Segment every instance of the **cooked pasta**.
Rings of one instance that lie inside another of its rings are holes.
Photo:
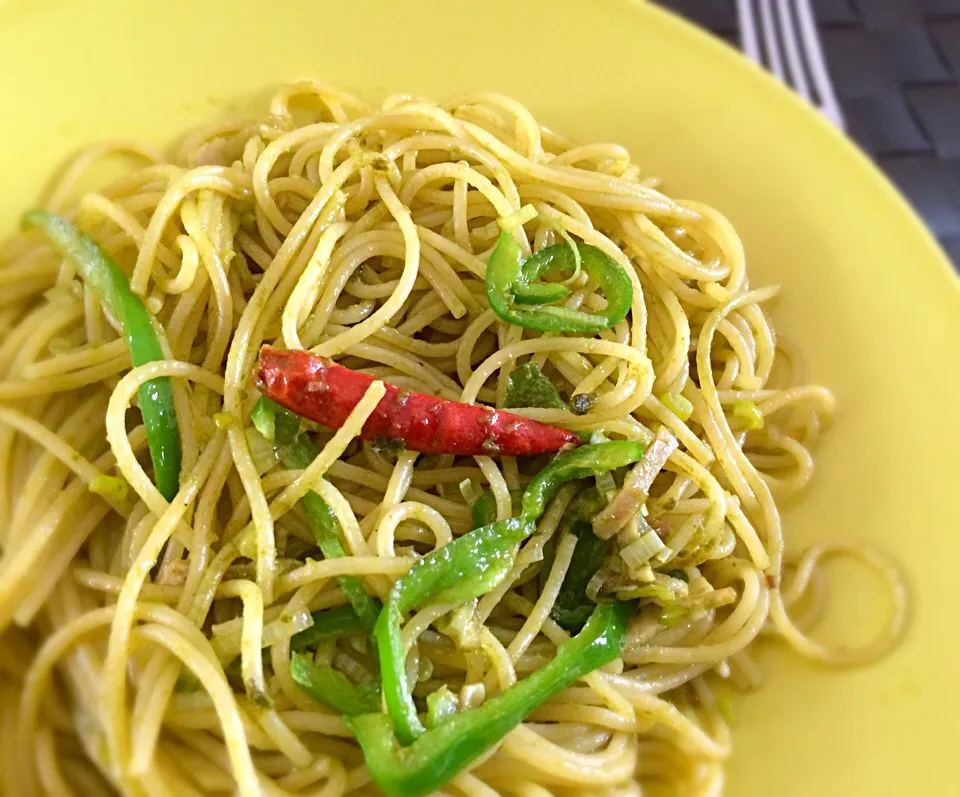
[[[884,655],[903,633],[906,599],[898,567],[866,543],[828,542],[797,552],[783,531],[777,501],[805,490],[814,473],[813,449],[835,410],[830,390],[804,381],[802,355],[775,333],[767,310],[778,289],[750,283],[742,243],[726,219],[710,206],[666,196],[621,145],[568,143],[508,96],[475,93],[440,104],[414,95],[391,96],[378,107],[307,80],[277,90],[264,118],[223,120],[186,135],[170,155],[124,141],[99,145],[70,162],[44,204],[0,249],[0,627],[5,675],[0,693],[0,784],[7,795],[316,795],[409,794],[628,797],[657,781],[677,795],[719,795],[731,746],[730,698],[761,683],[752,652],[760,634],[778,637],[804,657],[831,664],[864,664]],[[882,635],[862,650],[831,649],[808,634],[831,600],[818,563],[840,553],[877,569],[893,598]],[[104,159],[121,155],[135,167],[94,193],[82,189]],[[469,448],[462,425],[483,422],[480,448]],[[433,762],[417,775],[407,745]],[[386,728],[386,748],[369,740]]]

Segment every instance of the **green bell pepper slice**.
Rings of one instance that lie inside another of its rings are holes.
[[[439,788],[500,740],[539,706],[586,675],[619,657],[625,645],[627,624],[630,612],[627,604],[614,603],[598,606],[579,634],[560,645],[553,660],[500,695],[489,700],[480,707],[449,716],[436,727],[424,733],[409,747],[398,747],[389,718],[379,712],[348,718],[347,723],[362,747],[368,769],[377,785],[390,797],[423,797]]]
[[[316,447],[307,435],[300,433],[300,417],[263,396],[255,406],[251,416],[254,426],[263,437],[276,443],[282,460],[287,468],[294,470],[302,470],[308,467],[317,456]],[[347,555],[341,537],[340,526],[332,509],[317,492],[309,491],[300,499],[300,504],[325,559],[341,558]],[[355,576],[339,576],[337,581],[367,634],[371,636],[381,608],[379,601],[368,594],[361,580]]]
[[[575,256],[569,243],[562,243],[546,247],[524,258],[520,246],[510,233],[501,232],[496,245],[488,260],[485,283],[488,300],[496,315],[508,323],[537,331],[595,334],[611,327],[623,320],[631,309],[634,287],[624,269],[598,248],[582,242],[576,244],[583,270],[598,283],[607,301],[607,308],[594,314],[552,304],[570,295],[569,289],[558,283],[535,283],[539,277],[554,270],[575,271]]]
[[[609,546],[608,541],[599,539],[592,530],[591,518],[606,504],[595,487],[591,487],[578,494],[568,506],[559,525],[558,531],[547,546],[539,576],[539,583],[542,590],[553,564],[557,539],[565,532],[573,533],[577,539],[572,558],[550,614],[558,624],[569,631],[576,631],[581,628],[596,607],[596,602],[587,597],[586,590],[590,581],[602,566],[607,556]]]
[[[587,478],[638,462],[644,454],[644,445],[634,441],[609,441],[594,444],[587,444],[558,456],[533,479],[525,490],[522,501],[521,516],[529,518],[539,518],[558,489],[564,484],[572,480]]]
[[[381,665],[385,703],[401,743],[410,744],[425,731],[416,711],[406,673],[405,658],[401,635],[402,614],[428,602],[441,603],[466,601],[484,594],[501,582],[514,564],[516,546],[533,532],[536,522],[521,518],[510,518],[476,529],[431,552],[419,560],[393,586],[378,620],[375,631]]]
[[[314,647],[320,642],[330,639],[337,639],[345,637],[357,636],[367,633],[366,627],[351,605],[342,605],[335,608],[312,612],[313,625],[293,635],[290,642],[291,648],[295,651],[303,651]]]
[[[351,716],[380,711],[380,685],[372,681],[365,684],[356,684],[348,679],[344,674],[330,667],[322,667],[315,664],[308,654],[293,653],[291,659],[291,675],[295,683],[316,701],[332,708],[344,715]]]
[[[21,226],[25,229],[36,229],[42,232],[57,251],[74,263],[85,284],[94,290],[111,315],[121,326],[134,367],[165,359],[158,334],[143,301],[131,291],[127,277],[113,259],[90,238],[78,230],[65,219],[45,211],[33,210],[23,216]],[[182,457],[180,437],[173,397],[171,380],[166,376],[143,383],[138,389],[138,403],[145,429],[157,488],[168,501],[172,501],[178,492]]]

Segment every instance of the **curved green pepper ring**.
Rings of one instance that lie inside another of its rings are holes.
[[[587,674],[618,658],[626,645],[626,632],[630,611],[628,603],[614,603],[596,607],[580,633],[560,645],[553,660],[478,708],[452,714],[434,728],[421,734],[410,746],[400,747],[389,715],[372,713],[348,717],[347,724],[363,749],[366,764],[376,784],[390,797],[424,797],[439,788],[518,725],[534,710]]]
[[[511,517],[474,530],[431,552],[420,559],[393,586],[377,621],[375,631],[380,661],[384,700],[401,744],[411,744],[426,730],[420,721],[412,698],[405,665],[406,658],[401,635],[401,623],[403,614],[430,601],[434,603],[462,602],[483,595],[500,583],[514,564],[516,547],[535,531],[535,520]]]
[[[632,283],[625,270],[598,248],[581,242],[576,243],[583,269],[600,287],[607,301],[607,308],[594,314],[550,304],[561,300],[570,294],[570,290],[559,283],[535,283],[540,276],[555,270],[574,271],[575,258],[570,244],[562,243],[546,247],[524,258],[519,245],[510,233],[502,232],[488,261],[485,281],[488,300],[497,316],[511,324],[538,331],[595,334],[609,328],[623,320],[631,308],[633,293]]]
[[[521,503],[521,517],[535,519],[542,515],[547,505],[562,485],[573,480],[586,478],[635,463],[643,457],[644,447],[642,443],[626,440],[587,444],[559,456],[537,474],[524,491]]]
[[[410,745],[426,731],[418,716],[407,677],[401,631],[402,615],[429,602],[436,603],[461,602],[487,593],[503,580],[514,565],[517,547],[536,530],[536,523],[559,488],[571,480],[584,478],[631,464],[641,459],[645,450],[641,443],[629,441],[608,441],[602,443],[585,445],[560,455],[537,475],[522,494],[520,516],[493,522],[475,529],[422,557],[393,586],[377,621],[375,631],[381,667],[384,701],[398,740],[404,745]],[[477,513],[477,520],[486,520],[487,510],[483,506]]]
[[[22,217],[22,228],[40,230],[56,251],[74,263],[85,285],[91,288],[121,327],[134,367],[166,359],[152,319],[141,298],[132,292],[126,276],[111,256],[95,242],[65,219],[43,210],[31,210]],[[154,478],[157,488],[168,501],[172,501],[178,492],[182,456],[180,435],[174,403],[171,378],[160,377],[143,383],[138,388],[138,401],[147,435],[147,442],[154,468]]]

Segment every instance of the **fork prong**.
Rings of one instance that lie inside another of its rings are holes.
[[[737,0],[737,16],[740,29],[741,47],[747,57],[758,64],[763,64],[762,52],[755,22],[755,14],[753,4],[754,0]]]
[[[752,60],[765,68],[812,103],[839,128],[844,129],[844,120],[824,58],[810,0],[737,0],[736,5],[743,51]]]
[[[759,8],[759,17],[763,43],[766,56],[764,61],[768,69],[782,81],[789,84],[789,79],[784,66],[777,17],[773,7],[773,0],[758,0]]]
[[[775,13],[778,23],[780,37],[785,54],[789,82],[795,90],[809,102],[815,103],[816,99],[813,95],[805,67],[804,60],[805,48],[798,25],[793,13],[797,5],[795,0],[777,0]]]
[[[806,58],[814,89],[819,96],[819,105],[823,113],[840,129],[844,129],[845,125],[844,117],[835,93],[834,88],[824,56],[820,38],[811,6],[810,0],[796,0],[796,14],[799,25],[802,46],[806,54]]]

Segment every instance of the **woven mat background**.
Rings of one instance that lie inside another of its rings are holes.
[[[960,269],[960,34],[960,0],[812,0],[838,98],[844,110],[849,134],[871,155],[911,201]],[[738,31],[734,0],[657,0],[737,46]]]

